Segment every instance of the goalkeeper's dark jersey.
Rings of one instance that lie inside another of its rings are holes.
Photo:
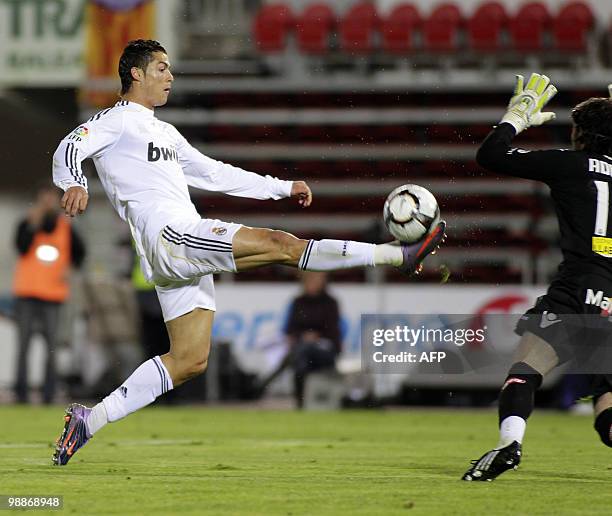
[[[572,283],[585,274],[598,274],[612,279],[612,221],[610,217],[612,170],[612,157],[579,151],[557,149],[553,150],[529,151],[510,147],[516,131],[510,124],[502,123],[487,136],[477,153],[477,162],[483,167],[493,172],[545,182],[550,188],[558,219],[561,236],[561,248],[564,259],[559,269],[559,276]]]

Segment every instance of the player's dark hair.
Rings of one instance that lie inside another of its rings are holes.
[[[130,41],[124,49],[119,62],[118,70],[122,88],[121,93],[122,95],[128,92],[132,85],[133,79],[131,72],[132,67],[140,68],[145,72],[148,65],[153,59],[152,53],[157,52],[167,53],[165,49],[158,41],[138,39]]]
[[[598,98],[594,97],[583,102],[574,107],[571,114],[573,122],[580,131],[578,141],[584,145],[584,150],[597,154],[612,154],[612,99],[608,98]]]

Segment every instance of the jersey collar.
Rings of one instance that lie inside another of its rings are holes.
[[[138,103],[124,100],[116,102],[115,106],[124,106],[128,107],[133,110],[154,116],[154,111]]]

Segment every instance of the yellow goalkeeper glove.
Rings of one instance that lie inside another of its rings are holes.
[[[531,126],[537,126],[554,119],[556,115],[552,112],[541,112],[542,109],[557,92],[556,87],[551,84],[547,76],[534,73],[533,72],[525,88],[523,88],[524,78],[522,75],[516,75],[517,80],[513,96],[509,103],[507,111],[499,123],[510,123],[515,129],[517,134]]]

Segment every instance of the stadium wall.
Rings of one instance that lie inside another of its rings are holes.
[[[360,328],[362,314],[407,314],[411,324],[416,328],[430,320],[433,314],[462,314],[479,317],[486,323],[488,314],[516,314],[507,321],[513,321],[545,291],[545,286],[523,287],[476,286],[421,286],[411,283],[398,285],[332,284],[329,291],[339,300],[342,318],[344,359],[358,363],[360,356]],[[213,336],[216,341],[230,342],[242,369],[257,374],[263,374],[271,370],[284,354],[283,328],[290,302],[299,292],[299,284],[271,284],[267,283],[229,284],[217,283],[217,308]],[[85,362],[78,365],[86,377],[96,376],[91,368],[101,371],[106,355],[102,347],[85,332],[82,324],[77,323],[73,333],[72,348],[81,351],[77,353],[65,352],[60,357],[60,367],[64,370],[79,361]],[[0,338],[4,344],[4,360],[0,361],[0,388],[9,386],[13,380],[16,345],[16,334],[13,322],[6,318],[0,318]],[[495,347],[498,352],[510,353],[518,339],[513,333],[513,323],[495,329]],[[33,346],[33,356],[29,359],[34,367],[31,381],[33,385],[40,385],[43,373],[43,344],[37,340]]]
[[[546,291],[544,286],[470,286],[448,285],[419,286],[416,282],[398,285],[346,284],[332,284],[329,290],[339,301],[342,318],[344,341],[343,350],[349,354],[359,353],[360,321],[362,314],[389,313],[413,314],[415,324],[430,314],[451,314],[484,315],[491,313],[521,314],[534,303],[535,299]],[[213,335],[216,339],[232,341],[239,352],[249,352],[281,337],[287,311],[292,298],[298,294],[300,287],[296,284],[279,285],[264,283],[237,284],[216,284],[217,310]]]

